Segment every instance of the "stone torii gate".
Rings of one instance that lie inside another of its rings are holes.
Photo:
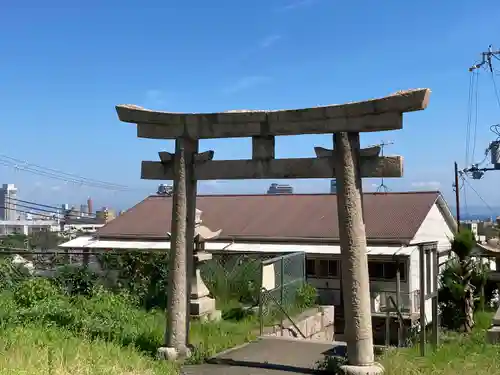
[[[362,178],[402,177],[402,156],[379,156],[378,148],[360,149],[359,133],[403,129],[403,112],[423,110],[427,107],[430,89],[415,89],[401,92],[382,98],[359,102],[295,110],[261,111],[244,110],[205,114],[189,114],[154,111],[131,105],[120,105],[115,108],[121,121],[137,124],[137,133],[139,138],[175,139],[175,154],[160,153],[161,161],[142,161],[141,179],[173,180],[172,235],[171,245],[172,277],[175,282],[170,285],[168,316],[169,324],[165,345],[173,356],[187,354],[186,311],[186,295],[190,291],[185,277],[191,262],[193,247],[197,180],[337,178],[338,219],[343,269],[342,278],[347,339],[348,365],[344,369],[346,373],[373,371],[377,373],[383,371],[375,365],[374,359],[365,229],[362,206]],[[332,150],[316,147],[316,158],[275,159],[275,139],[277,135],[332,134],[333,146]],[[252,137],[252,158],[247,160],[213,160],[214,151],[198,153],[199,139]]]

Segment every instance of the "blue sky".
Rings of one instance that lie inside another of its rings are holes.
[[[237,109],[270,109],[304,107],[337,103],[383,96],[402,89],[427,87],[433,90],[428,110],[404,115],[404,130],[362,135],[362,144],[394,141],[385,153],[405,156],[405,178],[385,180],[391,190],[441,189],[451,204],[452,200],[453,160],[464,163],[469,75],[467,69],[491,43],[500,48],[499,1],[485,0],[477,7],[466,1],[405,1],[267,0],[239,1],[220,0],[148,1],[30,1],[3,2],[0,14],[0,97],[2,146],[0,154],[87,177],[138,187],[133,193],[114,193],[84,186],[76,186],[0,166],[1,181],[17,183],[22,198],[48,203],[84,201],[90,194],[98,204],[129,206],[156,189],[156,182],[140,180],[140,160],[157,160],[157,151],[172,149],[172,142],[138,139],[134,125],[119,122],[114,109],[115,104],[131,103],[162,110],[198,112]],[[484,149],[494,137],[488,126],[500,122],[500,114],[488,72],[481,72],[479,80],[479,100],[476,159],[480,159]],[[331,136],[279,137],[277,141],[277,157],[313,157],[313,146],[330,146]],[[250,139],[202,141],[201,148],[215,150],[216,159],[236,159],[250,157]],[[201,183],[199,190],[206,193],[263,193],[271,181]],[[470,183],[491,206],[500,206],[500,172],[492,172],[480,181]],[[322,180],[291,181],[297,192],[327,192],[329,183]],[[470,188],[467,197],[469,205],[483,205]],[[365,181],[366,190],[372,190],[378,180]]]

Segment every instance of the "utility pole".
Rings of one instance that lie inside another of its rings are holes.
[[[485,65],[487,65],[491,73],[492,71],[493,73],[492,57],[495,58],[499,59],[500,54],[500,50],[498,50],[494,51],[491,44],[490,46],[489,44],[488,51],[484,52],[481,53],[482,58],[481,62],[478,63],[469,68],[470,73],[471,72],[484,66]]]
[[[456,207],[456,213],[457,225],[457,230],[460,231],[460,199],[459,178],[458,165],[456,161],[454,164],[454,177],[455,181],[454,186],[455,193]]]

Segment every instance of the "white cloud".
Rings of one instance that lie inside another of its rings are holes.
[[[281,39],[282,37],[283,36],[276,34],[272,34],[274,35],[270,35],[263,39],[259,44],[260,47],[263,48],[267,48],[271,46]]]
[[[50,190],[55,191],[59,191],[63,188],[60,186],[55,185],[57,186],[52,186],[50,189]]]
[[[288,3],[288,4],[281,7],[277,10],[283,11],[287,11],[294,10],[298,8],[309,6],[313,4],[314,2],[314,0],[296,0]]]
[[[420,181],[418,182],[413,182],[412,185],[411,183],[412,187],[422,188],[426,188],[437,189],[441,186],[440,182],[434,181]]]
[[[267,82],[271,79],[269,77],[261,76],[248,76],[240,79],[233,84],[227,87],[223,90],[225,93],[230,94],[234,93],[254,87]]]
[[[156,89],[151,89],[146,92],[144,102],[145,100],[144,106],[147,107],[154,108],[163,107],[168,104],[168,101],[166,93],[164,91]]]

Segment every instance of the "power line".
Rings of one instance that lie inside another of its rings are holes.
[[[477,134],[478,114],[478,95],[479,89],[478,91],[479,79],[479,74],[476,74],[475,96],[475,103],[474,107],[475,115],[474,127],[473,138],[472,160],[474,160],[475,156],[475,152],[477,141],[476,142]]]
[[[19,212],[18,207],[31,210],[33,211],[27,211],[31,214],[40,215],[40,211],[43,215],[43,213],[52,214],[55,216],[62,216],[72,218],[78,218],[82,216],[74,213],[69,212],[69,213],[60,212],[56,212],[49,210],[30,206],[21,204],[15,204],[15,207],[10,206],[12,207],[8,208],[12,211]],[[95,216],[89,216],[89,218],[95,218]],[[36,212],[31,212],[34,211]]]
[[[462,176],[463,180],[467,185],[478,197],[483,203],[490,211],[493,214],[495,214],[494,210],[493,210],[483,198],[477,191],[469,182],[463,174]]]
[[[28,201],[16,198],[10,197],[5,198],[12,201],[18,202],[35,205],[38,206],[46,208],[57,209],[55,210],[60,210],[63,208],[61,207],[53,206],[39,203],[31,201]]]
[[[500,96],[499,92],[497,88],[496,80],[494,75],[492,71],[491,74],[491,78],[493,83],[493,87],[494,89],[497,102],[497,103],[500,109]]]
[[[467,115],[466,131],[465,148],[465,165],[469,165],[469,160],[470,138],[470,130],[472,109],[472,102],[474,82],[475,73],[471,73],[469,77],[469,90],[468,94]]]
[[[55,220],[54,217],[54,215],[58,216],[56,214],[52,215],[45,214],[41,213],[37,213],[36,215],[42,217],[49,218],[47,219]],[[28,214],[33,214],[33,212],[22,210],[20,210],[16,209],[15,212],[23,213]],[[9,210],[13,210],[12,208],[13,207],[6,207],[2,205],[1,207],[0,205],[0,209]]]
[[[83,185],[115,191],[126,191],[143,190],[141,189],[133,188],[125,185],[113,183],[85,177],[61,171],[25,161],[5,155],[0,155],[0,165],[13,168],[17,171],[21,171],[65,182],[79,185]]]
[[[82,216],[75,213],[73,213],[69,210],[63,210],[62,207],[58,207],[41,204],[34,202],[27,201],[14,198],[7,197],[6,199],[7,203],[11,202],[11,204],[16,206],[16,208],[18,207],[35,210],[36,211],[52,213],[57,214],[61,214],[67,217],[72,217],[77,218]],[[96,218],[95,214],[91,214],[85,217],[92,218]],[[15,211],[16,209],[11,207],[10,209]],[[43,208],[36,207],[38,206],[43,207]],[[57,210],[55,212],[51,210]]]
[[[104,181],[85,177],[70,173],[65,172],[51,168],[46,167],[33,163],[32,163],[15,158],[5,155],[0,155],[0,158],[4,158],[16,163],[20,163],[30,167],[40,169],[52,173],[59,175],[66,176],[67,178],[86,181],[92,183],[115,187],[118,188],[126,188],[127,186],[119,184],[111,183]]]

